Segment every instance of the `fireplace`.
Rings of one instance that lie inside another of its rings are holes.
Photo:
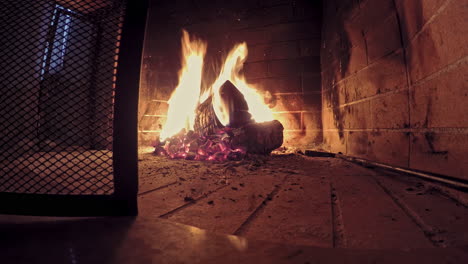
[[[288,3],[266,3],[243,1],[232,3],[211,3],[184,1],[176,4],[165,1],[154,1],[150,9],[143,59],[143,69],[141,77],[139,117],[139,147],[144,149],[152,145],[159,136],[167,120],[168,102],[179,81],[179,73],[183,67],[181,63],[182,51],[181,39],[183,30],[207,45],[203,65],[201,90],[207,90],[216,80],[230,52],[235,52],[236,45],[242,45],[245,58],[238,58],[246,61],[239,62],[239,74],[252,89],[258,92],[267,107],[271,109],[274,119],[279,120],[284,126],[284,146],[293,148],[297,147],[306,148],[318,147],[322,141],[321,122],[320,42],[321,18],[321,6],[319,1],[308,3],[300,1],[292,6]]]
[[[122,242],[134,249],[135,231],[150,236],[153,225],[176,226],[186,230],[197,252],[213,233],[219,233],[234,253],[247,252],[251,240],[266,241],[300,247],[368,249],[405,249],[465,246],[467,241],[468,198],[467,157],[466,81],[467,59],[466,4],[455,0],[428,1],[372,0],[327,1],[297,0],[216,1],[22,0],[0,3],[0,16],[7,25],[1,33],[0,74],[2,100],[0,104],[0,213],[44,215],[137,215],[135,222],[125,227],[132,239]],[[154,254],[154,237],[141,247]],[[302,249],[285,256],[290,260],[302,255]],[[180,238],[168,228],[158,234]],[[173,245],[162,237],[162,252]]]

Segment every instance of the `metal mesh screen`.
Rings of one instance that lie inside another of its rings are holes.
[[[118,52],[123,13],[125,6],[124,1],[115,0],[5,0],[0,3],[0,89],[0,192],[50,194],[110,194],[114,193],[113,178],[113,156],[112,152],[114,88]]]

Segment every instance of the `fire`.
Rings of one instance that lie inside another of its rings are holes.
[[[221,103],[220,95],[219,91],[221,86],[228,80],[232,82],[243,95],[249,107],[249,111],[254,121],[261,122],[269,121],[273,120],[273,112],[264,102],[263,97],[253,88],[246,82],[244,77],[239,73],[247,57],[248,51],[246,43],[245,42],[235,46],[229,53],[221,70],[220,74],[210,89],[213,96],[213,104],[216,115],[223,125],[229,125],[229,119],[224,107]]]
[[[191,39],[188,33],[184,29],[182,39],[182,69],[179,74],[179,83],[168,102],[169,106],[167,116],[167,120],[161,132],[160,137],[162,139],[166,139],[178,133],[183,129],[189,130],[193,129],[196,108],[199,102],[201,87],[203,64],[204,57],[206,52],[207,44],[199,39]]]
[[[230,140],[232,132],[228,126],[213,135],[199,135],[193,131],[197,107],[211,96],[213,109],[217,118],[224,127],[230,124],[228,108],[221,101],[220,88],[226,81],[230,81],[244,97],[253,121],[258,122],[264,122],[274,120],[272,110],[265,104],[262,96],[250,85],[246,81],[240,72],[247,57],[248,50],[245,42],[235,46],[228,54],[218,76],[209,89],[201,94],[202,75],[207,45],[204,41],[191,37],[184,29],[182,37],[182,68],[179,74],[179,82],[168,102],[169,106],[167,118],[160,135],[160,142],[156,144],[156,153],[174,158],[178,158],[202,160],[214,160],[219,161],[227,159],[237,159],[245,154],[245,150],[234,146]]]

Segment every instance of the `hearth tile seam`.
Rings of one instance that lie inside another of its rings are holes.
[[[172,182],[162,186],[160,186],[156,188],[142,192],[137,195],[140,196],[156,191],[163,189],[178,183],[178,181],[173,181],[175,182]]]
[[[333,185],[330,178],[330,201],[332,221],[332,244],[333,248],[347,248],[347,243],[343,219],[342,215],[341,206],[338,196],[336,193],[336,190]]]
[[[437,234],[437,229],[425,223],[423,219],[413,210],[405,203],[386,187],[374,176],[367,175],[371,177],[376,183],[391,199],[395,203],[421,230],[426,238],[436,247],[446,247],[446,244],[447,238],[440,234]]]
[[[195,204],[199,201],[220,190],[226,187],[231,185],[231,183],[228,183],[225,185],[208,192],[197,198],[192,200],[192,201],[186,203],[159,216],[161,218],[167,218],[176,212],[185,208],[191,206]],[[241,179],[248,176],[249,175],[245,175],[241,177],[239,178]],[[193,179],[194,177],[190,178]],[[176,184],[178,182],[177,180]]]
[[[282,188],[282,187],[290,175],[285,175],[282,181],[278,184],[275,187],[265,198],[260,204],[246,219],[236,230],[233,234],[234,235],[241,235],[245,232],[248,227],[261,213],[268,204],[269,202],[273,200],[276,195]]]
[[[138,196],[144,195],[149,193],[163,189],[171,186],[180,182],[181,181],[176,180],[176,181],[168,183],[168,184],[161,186],[158,187],[151,190],[146,191],[138,194]],[[188,178],[188,180],[191,180],[196,179],[196,176],[195,176]],[[145,179],[148,178],[150,177],[145,177]]]
[[[175,213],[179,211],[185,209],[183,208],[189,207],[197,203],[197,202],[206,198],[210,195],[218,191],[227,187],[228,186],[230,186],[230,183],[223,186],[221,186],[211,191],[209,191],[206,193],[205,193],[197,198],[192,200],[192,201],[186,203],[159,216],[159,218],[167,219],[168,218]]]

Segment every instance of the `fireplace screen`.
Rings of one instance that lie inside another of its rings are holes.
[[[117,176],[114,167],[114,137],[115,101],[118,90],[117,72],[121,70],[119,63],[122,30],[126,19],[126,2],[122,0],[6,0],[0,4],[0,19],[2,27],[0,34],[1,43],[0,56],[0,87],[1,91],[0,112],[0,161],[1,165],[0,190],[1,194],[44,195],[49,197],[68,196],[115,196]]]

